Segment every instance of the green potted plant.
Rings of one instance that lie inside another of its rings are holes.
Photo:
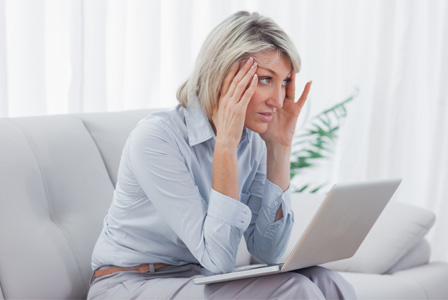
[[[298,192],[306,192],[311,193],[326,192],[325,189],[329,188],[330,180],[329,172],[331,172],[331,161],[334,155],[341,126],[347,115],[347,104],[351,102],[357,95],[357,90],[350,97],[325,110],[313,117],[300,128],[296,132],[293,142],[293,148],[291,156],[290,174],[293,191]],[[310,174],[319,172],[318,176]]]

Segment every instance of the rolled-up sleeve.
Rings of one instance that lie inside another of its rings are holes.
[[[245,236],[249,250],[256,259],[262,262],[269,264],[278,263],[285,251],[288,243],[294,221],[294,215],[291,209],[291,192],[290,188],[283,192],[281,188],[270,181],[266,178],[265,165],[263,160],[251,187],[251,193],[249,197],[248,204],[252,212],[252,219]],[[281,205],[283,217],[275,222],[276,213]]]
[[[220,222],[233,226],[237,228],[243,232],[247,229],[250,223],[251,219],[251,212],[248,206],[232,198],[218,192],[212,189],[211,191],[208,209],[207,214],[209,218],[213,218]]]
[[[204,225],[204,238],[210,258],[213,262],[214,269],[205,267],[215,273],[228,272],[233,270],[240,241],[244,233],[250,224],[251,218],[251,211],[248,206],[234,199],[220,193],[212,189],[209,201],[207,216]]]

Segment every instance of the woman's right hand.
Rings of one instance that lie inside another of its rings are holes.
[[[257,64],[251,56],[241,67],[239,62],[235,64],[225,78],[220,91],[220,97],[217,104],[214,109],[212,117],[213,124],[216,132],[216,143],[220,145],[228,147],[232,149],[236,149],[241,139],[244,126],[247,107],[255,91],[258,82],[256,73]]]

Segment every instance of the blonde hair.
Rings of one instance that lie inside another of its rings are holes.
[[[262,16],[257,13],[249,13],[245,11],[240,11],[230,16],[212,30],[204,42],[196,60],[193,72],[190,76],[179,88],[177,92],[177,98],[181,105],[186,107],[189,100],[197,94],[200,106],[208,118],[211,118],[213,110],[218,101],[222,83],[225,77],[234,63],[250,56],[256,53],[267,50],[276,50],[287,57],[291,62],[293,72],[299,72],[300,68],[300,57],[294,45],[286,33],[274,22],[269,18]]]

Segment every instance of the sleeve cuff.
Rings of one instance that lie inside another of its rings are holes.
[[[291,208],[291,187],[289,187],[284,193],[279,186],[273,183],[266,178],[264,189],[264,194],[263,201],[262,205],[266,208],[271,210],[275,215],[280,205],[282,205],[283,215],[286,216]]]
[[[207,212],[208,216],[219,220],[224,223],[235,227],[243,231],[247,229],[250,223],[252,216],[251,211],[248,206],[232,198],[218,192],[213,189],[211,189],[208,208]]]

